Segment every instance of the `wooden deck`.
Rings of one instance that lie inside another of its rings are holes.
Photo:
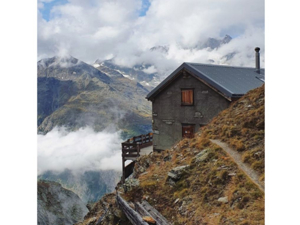
[[[147,134],[134,137],[133,137],[122,143],[122,171],[123,169],[122,181],[124,184],[125,179],[132,173],[133,169],[133,165],[132,163],[126,166],[125,165],[125,161],[128,160],[136,161],[137,158],[143,155],[147,155],[151,153],[153,150],[152,137],[153,139],[153,133],[149,133]],[[128,167],[127,169],[125,168]]]

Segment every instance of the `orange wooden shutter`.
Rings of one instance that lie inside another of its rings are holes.
[[[193,90],[187,90],[188,98],[187,100],[188,104],[193,104]]]
[[[184,90],[182,90],[182,102],[183,104],[186,103],[186,91]]]

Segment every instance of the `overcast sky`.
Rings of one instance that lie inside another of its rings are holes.
[[[92,63],[97,59],[103,60],[113,58],[118,65],[131,66],[138,63],[150,63],[155,66],[155,70],[162,73],[174,69],[183,62],[191,62],[208,63],[207,59],[212,59],[218,64],[224,63],[220,57],[234,51],[239,53],[230,64],[238,66],[254,66],[254,48],[258,46],[261,50],[261,65],[264,66],[264,1],[259,0],[175,0],[51,0],[38,0],[38,59],[59,55],[69,54],[88,63]],[[196,50],[192,48],[202,43],[209,37],[222,38],[227,34],[234,38],[230,44],[213,51],[201,50]],[[169,46],[169,52],[166,54],[150,51],[151,46]]]

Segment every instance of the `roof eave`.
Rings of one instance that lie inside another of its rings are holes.
[[[146,97],[147,100],[153,101],[154,97],[158,95],[162,90],[176,78],[179,72],[180,71],[185,67],[186,63],[183,63],[173,72],[167,77],[156,87],[150,92],[148,94]]]
[[[192,67],[192,65],[189,65],[187,62],[186,64],[186,68],[191,74],[194,77],[212,89],[223,97],[230,101],[232,101],[232,96],[233,98],[235,94],[234,94],[222,86],[217,84],[207,77],[206,75]],[[202,78],[199,78],[201,77],[195,75],[194,73],[201,74],[202,76]],[[218,87],[215,87],[216,86]]]

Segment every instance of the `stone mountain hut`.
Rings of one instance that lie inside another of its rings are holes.
[[[159,151],[168,149],[183,138],[192,138],[194,134],[200,127],[205,125],[220,112],[228,107],[230,103],[238,99],[251,90],[261,86],[265,80],[265,70],[260,68],[260,63],[259,48],[255,48],[256,54],[256,68],[225,66],[208,64],[192,63],[184,63],[171,74],[149,93],[146,98],[152,102],[152,114],[153,144],[153,151]]]

